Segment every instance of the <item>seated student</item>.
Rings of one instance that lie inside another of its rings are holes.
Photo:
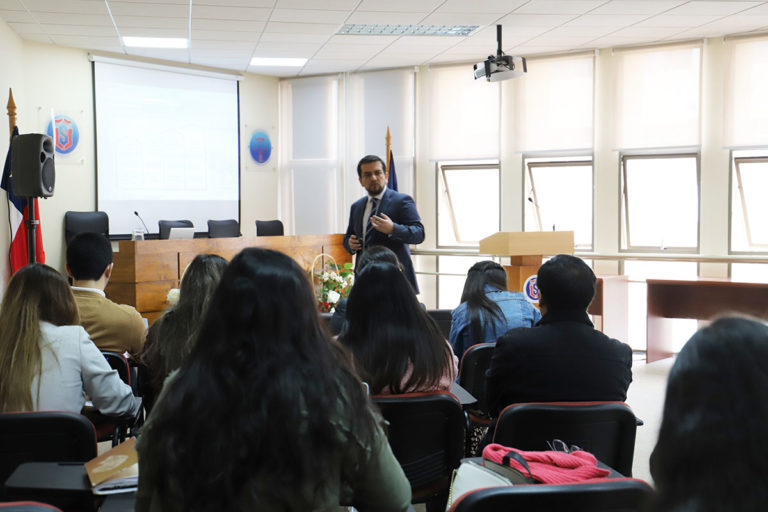
[[[541,317],[540,311],[530,303],[521,292],[511,292],[507,290],[507,275],[502,266],[492,261],[481,261],[473,265],[468,272],[461,298],[461,304],[453,311],[449,339],[456,355],[460,358],[469,347],[475,344],[493,342],[500,336],[515,327],[532,327]]]
[[[350,352],[361,378],[368,383],[372,394],[392,394],[436,390],[449,390],[457,375],[458,360],[436,323],[418,301],[412,287],[398,267],[389,263],[375,262],[369,264],[359,273],[349,298],[347,314],[348,320],[347,329],[339,336],[339,340]]]
[[[99,349],[107,351],[139,353],[144,342],[146,326],[140,314],[131,306],[117,304],[106,298],[104,291],[111,276],[114,264],[111,245],[108,239],[99,233],[80,233],[71,239],[67,247],[66,256],[66,268],[73,281],[72,291],[75,297],[81,324]]]
[[[768,470],[768,445],[765,441],[765,433],[768,422],[768,402],[764,396],[768,385],[768,328],[763,322],[745,318],[723,317],[697,332],[686,344],[678,355],[669,374],[662,420],[657,443],[650,460],[650,469],[659,495],[655,509],[661,511],[751,511],[764,510],[768,501],[768,488],[764,483]]]
[[[188,356],[178,371],[170,375],[137,443],[141,470],[135,510],[140,511],[229,510],[337,510],[339,505],[351,505],[362,511],[406,511],[411,499],[410,485],[390,448],[377,416],[373,413],[362,383],[347,362],[341,348],[329,339],[321,327],[311,286],[304,271],[289,257],[276,251],[248,248],[235,257],[226,268]]]
[[[185,270],[181,280],[179,298],[178,302],[153,323],[147,334],[147,339],[140,357],[143,366],[142,375],[146,378],[140,379],[144,384],[142,390],[145,406],[150,409],[168,374],[179,367],[190,352],[194,334],[201,323],[211,297],[221,278],[228,261],[218,255],[208,254],[200,254],[195,257]]]
[[[130,386],[121,381],[116,371],[111,368],[102,354],[89,338],[87,333],[78,323],[77,308],[70,288],[64,277],[52,268],[35,262],[22,268],[11,278],[0,308],[0,412],[47,410],[68,411],[80,413],[85,403],[84,391],[101,413],[114,416],[137,415],[141,407],[141,399],[133,396]]]
[[[491,416],[496,417],[505,406],[513,403],[559,401],[624,401],[632,378],[632,350],[628,345],[612,338],[595,329],[587,314],[587,308],[594,297],[596,278],[590,267],[577,257],[560,254],[543,263],[537,272],[537,284],[540,294],[541,319],[533,328],[515,328],[499,337],[487,373],[487,398]]]
[[[376,261],[391,263],[401,268],[397,255],[392,250],[383,246],[373,245],[359,255],[356,263],[355,272],[356,274],[360,272],[370,263]],[[346,322],[346,314],[348,298],[342,298],[336,305],[329,325],[331,333],[335,335],[339,334],[344,329]]]

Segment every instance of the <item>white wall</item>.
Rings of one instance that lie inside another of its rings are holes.
[[[0,19],[0,91],[3,106],[7,100],[6,91],[12,86],[18,109],[18,124],[21,132],[43,132],[50,117],[50,110],[73,117],[79,126],[81,142],[71,155],[56,155],[56,184],[53,198],[39,200],[42,232],[47,264],[64,272],[65,252],[63,237],[63,215],[68,210],[94,210],[96,203],[96,186],[93,99],[91,64],[86,51],[32,42],[24,42]],[[277,219],[276,149],[278,142],[278,79],[256,75],[246,75],[240,86],[241,160],[241,207],[242,231],[245,236],[255,235],[255,219]],[[257,129],[265,129],[273,141],[273,155],[266,165],[258,166],[251,160],[248,148],[251,133]],[[8,272],[7,255],[9,243],[7,209],[2,207],[0,215],[0,276],[4,290]],[[4,159],[8,148],[8,124],[4,115],[0,127],[0,149]]]

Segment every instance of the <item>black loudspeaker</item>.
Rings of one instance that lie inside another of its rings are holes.
[[[21,197],[48,197],[53,196],[55,179],[54,154],[54,146],[51,138],[45,134],[22,134],[14,138],[11,145],[12,161],[12,187],[15,195]]]

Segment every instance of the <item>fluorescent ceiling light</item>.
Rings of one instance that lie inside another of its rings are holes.
[[[280,58],[258,57],[253,57],[250,62],[250,66],[277,67],[301,67],[306,63],[307,59],[305,58]]]
[[[336,34],[363,35],[390,35],[395,36],[408,35],[441,36],[466,36],[478,28],[478,25],[409,25],[365,24],[344,24]]]
[[[172,38],[150,37],[136,37],[124,36],[122,38],[124,46],[131,47],[154,48],[178,48],[183,49],[188,47],[188,40],[185,38]]]

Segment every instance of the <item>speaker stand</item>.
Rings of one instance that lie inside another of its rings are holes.
[[[26,221],[27,227],[27,239],[28,263],[36,263],[36,231],[38,228],[39,222],[36,218],[35,204],[34,197],[26,197],[27,202],[28,216]]]

